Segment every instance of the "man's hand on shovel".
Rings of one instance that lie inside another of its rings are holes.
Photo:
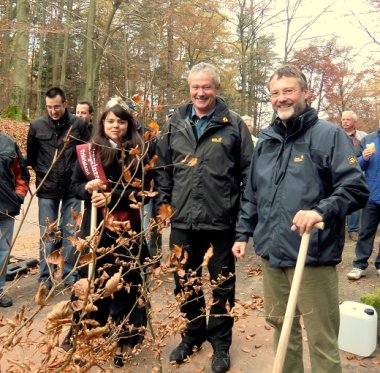
[[[298,229],[301,236],[306,232],[306,233],[310,233],[311,229],[318,223],[319,223],[323,221],[322,217],[317,211],[313,210],[301,210],[296,213],[296,214],[293,219],[291,229],[292,231],[296,231]]]

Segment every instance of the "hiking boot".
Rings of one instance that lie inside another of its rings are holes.
[[[353,280],[357,280],[364,276],[365,276],[364,270],[359,268],[354,267],[347,275],[348,279]]]
[[[13,302],[11,297],[3,293],[1,293],[0,296],[0,307],[8,307],[12,306]]]
[[[230,360],[229,351],[219,350],[215,351],[212,360],[212,372],[215,373],[225,373],[229,370],[230,366]]]
[[[349,237],[352,241],[357,242],[358,240],[359,235],[358,232],[349,232]]]
[[[187,344],[182,341],[171,353],[169,359],[170,362],[175,362],[179,364],[183,363],[188,357],[192,355],[194,351],[198,350],[202,347],[199,346]]]

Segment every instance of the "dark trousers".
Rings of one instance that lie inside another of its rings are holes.
[[[171,247],[175,244],[181,247],[189,255],[184,267],[186,275],[181,277],[175,272],[176,294],[186,295],[181,307],[181,312],[185,313],[189,323],[187,329],[183,335],[183,341],[188,344],[200,346],[205,340],[209,340],[215,350],[228,350],[231,344],[232,336],[233,318],[228,314],[228,310],[234,306],[235,292],[235,261],[231,251],[234,240],[234,231],[204,231],[184,230],[172,228],[170,241]],[[206,303],[201,282],[203,257],[211,245],[213,246],[213,255],[207,265],[212,285],[212,305],[209,312],[208,325],[206,321]],[[196,276],[189,275],[189,270],[196,271]]]
[[[356,247],[356,258],[353,262],[353,266],[362,269],[366,269],[368,266],[368,260],[372,254],[375,237],[377,230],[378,225],[380,221],[380,205],[375,203],[368,202],[362,211],[361,228],[358,239]],[[380,270],[380,249],[375,262],[375,267]]]

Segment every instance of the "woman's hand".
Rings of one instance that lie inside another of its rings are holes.
[[[91,199],[92,205],[97,208],[99,208],[104,207],[110,203],[111,199],[111,193],[93,193]]]
[[[85,190],[90,194],[91,194],[95,191],[99,191],[100,192],[106,190],[107,187],[106,186],[102,180],[99,179],[95,179],[90,181],[85,185]]]

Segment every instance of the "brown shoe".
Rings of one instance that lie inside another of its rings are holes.
[[[353,241],[355,242],[358,241],[358,236],[359,236],[358,232],[350,232],[349,234],[349,238]]]

